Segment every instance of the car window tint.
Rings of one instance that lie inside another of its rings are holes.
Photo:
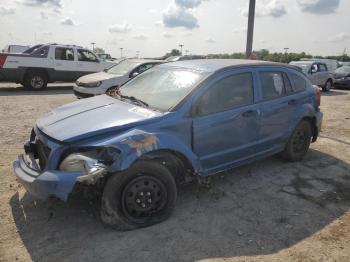
[[[306,88],[307,83],[306,80],[299,76],[295,74],[291,74],[292,80],[294,83],[294,91],[296,91],[296,92],[305,90]]]
[[[55,59],[58,60],[68,60],[73,61],[74,59],[74,54],[73,49],[69,48],[63,48],[57,47],[55,50]]]
[[[289,78],[287,75],[288,74],[283,73],[283,77],[285,88],[287,94],[292,93],[293,91],[290,79]]]
[[[78,49],[78,61],[94,62],[98,61],[97,57],[91,52],[87,50]]]
[[[319,64],[319,70],[320,72],[324,72],[328,70],[327,69],[325,65],[323,64]]]
[[[283,77],[282,73],[278,72],[260,72],[259,75],[260,75],[262,91],[263,99],[266,100],[280,97],[285,95],[286,93]]]
[[[244,73],[227,77],[213,84],[210,88],[199,100],[197,111],[198,115],[206,115],[219,112],[225,111],[243,105],[252,104],[254,100],[253,81],[251,73]]]

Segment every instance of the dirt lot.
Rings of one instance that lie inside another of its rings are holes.
[[[167,222],[144,229],[127,232],[117,232],[105,227],[100,223],[96,205],[90,201],[81,197],[76,197],[65,203],[56,200],[36,201],[17,183],[10,164],[22,151],[23,144],[28,137],[35,120],[49,110],[59,105],[75,100],[69,85],[56,85],[43,92],[27,92],[12,85],[0,84],[0,146],[1,150],[0,167],[0,261],[204,261],[350,261],[350,91],[335,90],[322,96],[322,109],[325,114],[324,124],[321,137],[301,163],[288,163],[275,156],[221,175],[214,178],[210,187],[206,188],[193,184],[180,189],[178,203],[173,215]]]

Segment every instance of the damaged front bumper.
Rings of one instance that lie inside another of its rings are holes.
[[[32,167],[29,162],[26,161],[24,155],[20,155],[18,160],[14,161],[13,164],[14,171],[19,181],[30,194],[40,199],[46,199],[50,197],[56,197],[62,200],[67,201],[69,193],[71,193],[76,182],[79,181],[79,177],[84,177],[84,174],[80,172],[65,172],[56,170],[44,171],[42,172]]]

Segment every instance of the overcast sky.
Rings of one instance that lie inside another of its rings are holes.
[[[246,40],[247,8],[249,0],[98,0],[0,0],[0,49],[7,44],[29,44],[53,42],[80,45],[91,48],[91,42],[96,42],[98,46],[103,48],[114,56],[119,58],[120,52],[119,48],[123,47],[127,56],[134,56],[138,50],[143,57],[161,56],[184,43],[184,51],[195,54],[244,52]],[[345,47],[350,51],[350,0],[257,0],[256,23],[254,41],[254,51],[264,48],[280,52],[286,47],[295,52],[305,51],[315,55],[337,55],[342,53]]]

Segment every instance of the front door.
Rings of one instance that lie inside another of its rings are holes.
[[[259,110],[258,105],[254,104],[254,84],[252,72],[248,71],[239,71],[237,72],[227,73],[221,77],[209,83],[203,92],[195,102],[193,124],[193,148],[194,152],[199,158],[203,174],[215,173],[246,159],[250,158],[254,153],[254,145],[258,142],[259,122]]]
[[[77,76],[76,71],[76,63],[74,55],[74,52],[72,48],[59,47],[55,47],[55,54],[54,67],[55,71],[52,77],[54,82],[55,81],[69,81],[67,82],[75,81]]]

